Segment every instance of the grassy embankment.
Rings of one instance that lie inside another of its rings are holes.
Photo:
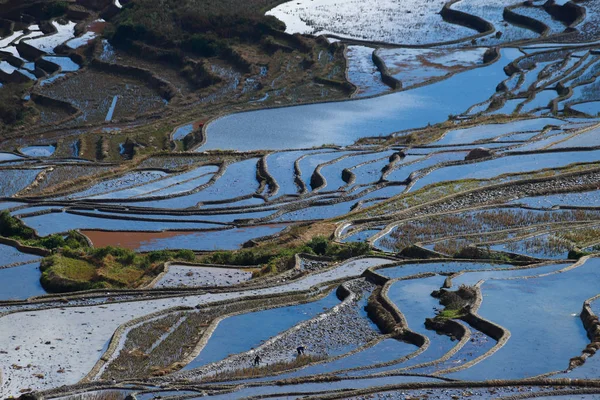
[[[133,288],[141,286],[150,281],[163,270],[164,262],[174,260],[195,261],[195,254],[190,250],[170,251],[156,251],[144,254],[139,254],[130,250],[112,247],[94,248],[90,247],[84,237],[76,231],[71,231],[66,235],[56,234],[45,237],[38,237],[34,230],[26,226],[19,220],[13,217],[8,212],[4,211],[0,214],[0,236],[16,240],[22,244],[52,250],[52,254],[42,260],[40,267],[42,271],[41,282],[45,289],[50,292],[66,292],[98,288]]]
[[[194,261],[195,255],[191,250],[167,251],[155,251],[144,254],[138,254],[131,250],[113,247],[87,248],[73,250],[66,247],[44,259],[41,264],[42,275],[41,282],[45,289],[52,292],[68,292],[82,290],[102,288],[136,288],[146,284],[163,271],[165,262],[177,260],[184,261]]]
[[[57,252],[44,259],[41,265],[42,274],[41,283],[47,290],[55,292],[66,292],[98,288],[134,288],[144,286],[164,270],[164,263],[168,261],[196,261],[196,255],[190,250],[166,251],[155,251],[143,254],[136,253],[131,250],[113,247],[72,249],[68,247],[61,247]],[[301,252],[319,255],[324,255],[340,260],[368,253],[369,249],[368,245],[360,243],[343,246],[332,243],[324,238],[320,237],[312,240],[305,245],[287,248],[275,247],[248,249],[237,251],[217,252],[201,257],[200,261],[215,264],[231,265],[260,266],[259,272],[255,273],[254,277],[279,273],[289,268],[292,264],[295,254]]]
[[[275,274],[289,269],[293,264],[295,253],[305,253],[329,257],[335,260],[342,260],[370,253],[370,247],[365,243],[335,244],[321,235],[301,244],[283,245],[276,243],[235,251],[221,251],[205,255],[199,258],[190,250],[166,251],[157,251],[141,254],[131,250],[114,247],[91,248],[81,234],[73,230],[66,235],[57,234],[39,238],[34,230],[26,226],[18,219],[5,211],[0,214],[0,236],[16,240],[23,244],[52,250],[52,254],[43,259],[41,265],[42,274],[41,281],[44,288],[50,292],[65,292],[101,288],[136,288],[146,284],[163,271],[165,261],[198,261],[207,263],[229,265],[258,266],[261,270],[253,275],[256,277]]]
[[[254,277],[270,275],[280,273],[290,268],[293,264],[295,254],[302,253],[329,257],[337,261],[344,260],[353,257],[369,254],[370,250],[369,244],[362,242],[350,243],[343,245],[337,244],[322,236],[317,236],[306,242],[285,247],[278,243],[268,244],[263,246],[235,251],[223,251],[212,253],[201,258],[202,262],[215,264],[234,265],[254,265],[261,266],[260,271],[254,274]]]
[[[60,248],[53,254],[43,260],[41,265],[42,273],[41,282],[47,290],[55,292],[65,292],[97,288],[136,288],[146,284],[163,271],[165,262],[177,260],[184,261],[196,261],[196,255],[190,250],[166,251],[156,251],[140,254],[130,250],[115,247],[93,248],[88,247],[73,249],[66,246]],[[259,266],[260,270],[253,277],[271,275],[285,271],[292,266],[295,254],[306,253],[331,257],[334,260],[341,260],[370,253],[370,247],[364,243],[354,243],[342,246],[331,242],[323,237],[316,237],[302,246],[282,247],[277,245],[233,251],[218,252],[203,256],[198,261],[206,263],[228,265]]]

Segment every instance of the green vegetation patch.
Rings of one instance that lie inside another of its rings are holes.
[[[585,251],[578,249],[573,249],[569,251],[568,255],[568,259],[578,260],[579,259],[585,256],[587,256],[593,254],[592,252]],[[595,245],[593,249],[594,251],[599,250]]]
[[[452,309],[443,309],[445,310],[441,310],[437,315],[436,318],[444,320],[447,319],[458,319],[465,315],[465,314],[462,310]]]
[[[433,297],[440,299],[440,304],[445,306],[445,309],[439,311],[434,320],[441,321],[452,319],[457,319],[463,317],[469,312],[469,308],[473,303],[477,296],[477,291],[473,286],[461,285],[457,291],[450,291],[443,289],[432,292]]]
[[[222,251],[213,253],[204,257],[202,261],[207,263],[229,265],[262,265],[260,272],[255,273],[255,277],[279,273],[289,269],[293,264],[295,254],[300,253],[306,253],[315,255],[331,257],[335,260],[342,260],[370,253],[370,248],[368,244],[363,242],[355,242],[342,245],[337,244],[322,236],[317,236],[304,244],[292,247],[268,246],[240,250],[238,251]]]
[[[164,267],[164,262],[173,260],[188,261],[195,261],[195,255],[191,250],[168,251],[157,251],[144,254],[138,254],[131,250],[113,247],[96,248],[72,249],[67,247],[62,249],[57,253],[43,259],[40,267],[42,271],[41,284],[48,292],[66,292],[102,288],[135,288],[146,284],[163,271]]]
[[[43,248],[51,250],[61,248],[79,249],[88,246],[87,241],[77,231],[70,231],[65,235],[55,234],[44,237],[38,237],[33,229],[26,226],[18,218],[11,216],[7,210],[0,212],[0,236],[16,240],[25,245]]]

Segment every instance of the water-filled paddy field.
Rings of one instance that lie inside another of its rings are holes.
[[[74,17],[37,21],[27,13],[0,33],[0,92],[18,82],[24,91],[11,99],[25,108],[27,121],[13,131],[0,124],[0,387],[2,399],[38,390],[48,399],[88,399],[114,389],[114,399],[134,398],[358,398],[453,397],[585,398],[598,395],[598,269],[600,245],[599,53],[598,7],[590,1],[531,2],[526,4],[473,0],[445,2],[325,0],[261,3],[261,10],[287,24],[268,28],[256,48],[241,40],[217,55],[176,58],[188,51],[138,43],[126,50],[101,29],[138,4],[135,0],[83,15],[77,5],[68,8]]]

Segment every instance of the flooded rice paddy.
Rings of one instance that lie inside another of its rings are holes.
[[[45,391],[46,398],[72,399],[109,387],[140,399],[193,397],[224,398],[261,397],[403,398],[412,394],[443,398],[467,395],[455,389],[462,384],[474,399],[511,395],[545,397],[549,388],[559,388],[549,398],[574,398],[561,391],[587,386],[577,397],[597,396],[598,355],[597,316],[599,307],[600,185],[598,10],[594,3],[563,1],[517,5],[499,1],[414,2],[410,1],[299,0],[280,4],[267,13],[285,22],[287,33],[325,35],[331,43],[297,65],[260,61],[260,67],[245,73],[225,59],[207,61],[206,70],[223,80],[196,99],[188,96],[187,78],[169,69],[151,78],[123,71],[132,61],[91,27],[98,18],[81,25],[62,19],[35,26],[25,22],[0,39],[0,83],[23,82],[33,87],[23,102],[41,107],[36,127],[23,127],[23,135],[0,140],[0,237],[0,398],[35,390]],[[184,250],[199,262],[156,263],[152,277],[136,288],[98,284],[86,292],[48,293],[43,285],[47,256],[79,251],[53,245],[74,237],[94,248],[112,246],[132,250],[131,260],[164,250]],[[311,82],[306,85],[324,101],[334,87],[345,95],[323,103],[274,86],[293,68],[304,69]],[[315,235],[324,236],[339,253],[287,254],[286,250],[317,253],[304,244]],[[344,57],[326,79],[313,74],[317,65],[337,56]],[[279,258],[265,259],[263,248],[284,249]],[[88,48],[94,61],[82,64],[80,56]],[[224,110],[214,106],[224,97],[232,101]],[[216,254],[217,265],[202,261],[208,253]],[[274,70],[284,74],[268,82]],[[235,260],[227,250],[246,256]],[[102,140],[85,140],[90,132]],[[493,385],[495,393],[480,388]]]

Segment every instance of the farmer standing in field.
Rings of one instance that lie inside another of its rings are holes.
[[[254,366],[259,366],[259,365],[261,361],[261,357],[257,354],[255,358],[254,359]]]

